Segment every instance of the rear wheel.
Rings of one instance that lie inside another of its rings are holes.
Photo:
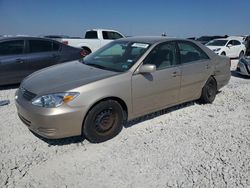
[[[82,48],[84,51],[84,56],[86,56],[90,54],[91,52],[91,50],[87,47],[82,47]]]
[[[119,134],[123,127],[123,110],[120,104],[117,102],[113,100],[108,100],[99,103],[92,108],[89,112],[85,120],[83,127],[83,133],[88,140],[93,143],[98,143],[103,142],[112,138]]]
[[[210,77],[207,81],[205,85],[202,89],[202,93],[200,99],[200,101],[202,104],[211,103],[213,102],[216,96],[217,90],[217,84],[216,80],[212,77]]]

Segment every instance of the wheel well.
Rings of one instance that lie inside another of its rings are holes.
[[[220,54],[225,54],[226,56],[226,52],[224,51]]]
[[[91,49],[85,46],[82,46],[81,48],[89,52],[90,53],[92,53]]]
[[[99,103],[105,101],[109,100],[113,100],[119,103],[121,106],[123,110],[124,119],[126,122],[127,118],[128,111],[126,103],[121,99],[117,97],[108,97],[103,99],[102,99],[94,103],[88,110],[88,111],[85,116],[83,120],[82,127],[83,127],[85,120],[88,114],[93,107]]]
[[[211,75],[210,77],[215,80],[216,84],[216,87],[218,91],[217,81],[215,77],[213,76],[215,75]]]

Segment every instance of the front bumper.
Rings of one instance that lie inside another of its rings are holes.
[[[15,102],[17,109],[18,115],[24,124],[26,124],[29,129],[41,136],[46,138],[53,139],[61,138],[80,135],[82,134],[82,125],[84,116],[86,112],[85,112],[83,107],[73,107],[66,104],[56,108],[48,108],[38,107],[31,104],[31,101],[26,100],[22,95],[19,89],[16,94],[16,98]]]
[[[239,61],[237,66],[236,71],[237,72],[240,74],[248,76],[250,76],[250,66],[249,66],[246,64],[240,61]]]

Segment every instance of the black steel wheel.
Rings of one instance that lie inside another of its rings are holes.
[[[92,108],[89,112],[85,120],[83,127],[83,133],[87,139],[91,142],[96,143],[103,142],[112,138],[119,134],[123,127],[123,110],[119,103],[115,101],[111,100],[107,100],[99,103]]]
[[[212,77],[210,77],[207,81],[205,85],[202,89],[202,93],[200,98],[200,102],[204,104],[208,103],[212,103],[215,99],[217,92],[217,84],[216,80]]]

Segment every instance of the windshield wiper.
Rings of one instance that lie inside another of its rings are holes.
[[[123,72],[118,70],[108,67],[110,68],[97,64],[94,64],[90,63],[89,64],[85,64],[96,68],[97,68],[110,71],[117,72]]]
[[[85,64],[96,68],[105,69],[107,70],[107,68],[103,66],[96,64]]]

